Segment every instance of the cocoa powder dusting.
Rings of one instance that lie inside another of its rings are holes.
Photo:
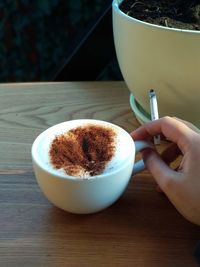
[[[90,125],[81,126],[70,130],[64,134],[56,136],[51,145],[49,153],[51,162],[53,166],[57,169],[64,169],[67,174],[73,176],[84,176],[88,174],[88,176],[92,176],[100,174],[104,169],[113,156],[115,152],[115,138],[116,134],[114,130],[110,128],[96,125],[92,125],[88,124]]]

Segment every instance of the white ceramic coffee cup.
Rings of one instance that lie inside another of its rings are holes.
[[[68,121],[52,126],[40,134],[35,140],[32,146],[32,158],[35,175],[38,183],[45,196],[56,206],[64,210],[74,213],[85,214],[97,212],[113,204],[124,192],[133,173],[137,173],[145,168],[143,161],[141,160],[135,163],[135,154],[139,151],[151,145],[149,143],[142,141],[133,141],[132,137],[125,130],[118,126],[104,121],[83,119],[81,120],[76,120]],[[99,175],[93,176],[87,178],[70,176],[62,171],[54,169],[49,160],[49,147],[55,136],[59,135],[79,126],[88,125],[88,124],[104,126],[112,129],[117,132],[118,143],[116,156],[113,159],[106,167],[103,173]]]

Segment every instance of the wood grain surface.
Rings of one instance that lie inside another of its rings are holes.
[[[139,126],[129,105],[129,94],[128,90],[123,82],[71,82],[66,83],[42,83],[0,84],[0,222],[0,267],[21,266],[35,267],[58,266],[97,266],[172,267],[190,267],[197,266],[193,257],[193,251],[196,243],[200,236],[200,228],[190,223],[183,218],[163,194],[159,194],[155,189],[155,184],[150,174],[146,171],[134,176],[123,196],[113,205],[104,211],[91,215],[74,215],[61,210],[53,206],[43,195],[38,186],[32,169],[31,156],[31,145],[37,135],[50,126],[66,120],[82,118],[91,118],[100,119],[112,122],[121,126],[129,132]]]

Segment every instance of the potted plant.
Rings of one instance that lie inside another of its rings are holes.
[[[157,94],[159,110],[160,116],[176,116],[189,121],[200,127],[200,32],[198,27],[200,10],[198,3],[192,7],[194,12],[193,22],[183,24],[181,28],[177,24],[173,24],[170,17],[164,20],[164,25],[153,20],[147,21],[143,18],[144,12],[140,13],[141,17],[136,17],[136,15],[124,12],[121,8],[122,0],[113,0],[112,8],[113,10],[113,25],[114,39],[117,56],[121,71],[125,81],[131,93],[131,105],[139,120],[142,122],[148,121],[150,111],[148,93],[150,89],[154,89]],[[185,1],[181,0],[173,1],[167,1],[161,0],[157,2],[170,3],[173,10],[175,3],[182,2],[186,2],[185,7],[188,11],[188,5],[196,2],[194,1]],[[142,1],[132,1],[132,5],[133,11],[145,2],[150,4],[156,0]],[[157,7],[152,6],[152,10],[156,11]],[[186,28],[183,27],[187,24]]]

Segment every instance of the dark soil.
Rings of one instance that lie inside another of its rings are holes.
[[[140,20],[154,24],[172,28],[186,29],[193,30],[200,30],[200,0],[140,0],[124,0],[119,7],[123,12],[130,16]]]

